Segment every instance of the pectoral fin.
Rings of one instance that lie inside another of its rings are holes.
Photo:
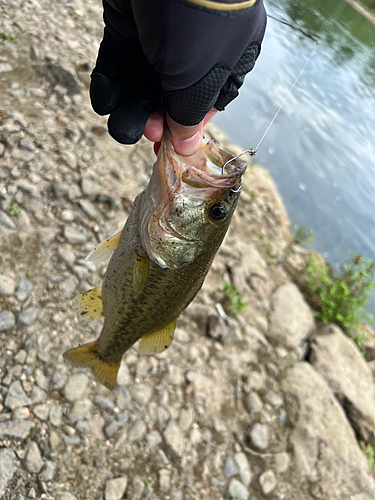
[[[100,359],[96,350],[97,342],[95,341],[69,350],[64,353],[64,358],[74,364],[77,365],[91,368],[100,383],[104,385],[109,389],[113,389],[116,383],[117,374],[121,360],[114,362],[106,362]]]
[[[101,286],[96,288],[91,289],[84,293],[79,295],[74,302],[74,307],[78,316],[85,320],[96,319],[103,316],[102,288]]]
[[[150,261],[147,255],[143,256],[137,253],[136,252],[136,257],[134,266],[133,277],[133,294],[134,298],[137,298],[141,292],[147,280],[149,272],[149,265]]]
[[[87,257],[86,256],[86,261],[95,262],[101,262],[106,260],[110,258],[118,246],[120,242],[123,228],[119,228],[116,233],[115,233],[109,238],[103,241],[93,249]]]
[[[139,354],[157,354],[162,352],[166,350],[171,344],[173,340],[175,327],[176,327],[176,319],[175,319],[161,330],[153,333],[142,338],[139,345]]]

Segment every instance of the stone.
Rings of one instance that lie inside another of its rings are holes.
[[[28,194],[32,197],[35,198],[39,198],[41,197],[41,193],[40,191],[35,184],[22,179],[16,181],[16,184],[20,190]]]
[[[250,413],[257,413],[261,412],[263,405],[262,401],[260,397],[257,393],[252,391],[247,396],[245,402],[248,409]]]
[[[143,498],[143,494],[145,489],[145,484],[141,479],[136,477],[136,478],[133,479],[133,484],[132,482],[133,488],[132,500],[140,500]]]
[[[60,199],[67,195],[69,190],[69,185],[66,183],[58,180],[54,180],[52,186],[53,191],[57,199]]]
[[[68,492],[62,492],[58,498],[58,500],[77,500],[76,496],[75,496]]]
[[[117,383],[120,387],[121,386],[127,385],[131,383],[131,378],[130,374],[129,369],[124,359],[121,362],[119,370],[117,376]]]
[[[31,282],[24,278],[19,278],[17,287],[16,298],[21,302],[25,300],[31,293],[33,288],[33,286]]]
[[[63,296],[69,297],[73,295],[76,289],[77,285],[73,278],[71,277],[70,277],[65,280],[61,281],[58,285],[59,290],[65,295]]]
[[[147,428],[145,422],[142,420],[138,420],[130,427],[128,435],[128,440],[131,442],[136,441],[140,439],[146,434]]]
[[[149,386],[142,384],[135,384],[130,390],[132,397],[138,404],[142,406],[146,404],[150,401],[152,394],[152,388]]]
[[[4,275],[0,275],[0,295],[3,296],[10,296],[14,294],[16,285],[14,280],[13,279],[9,277]]]
[[[270,316],[270,333],[277,341],[290,347],[299,348],[301,344],[311,333],[315,326],[314,317],[312,311],[305,301],[301,293],[295,284],[290,282],[277,288],[272,297],[272,310]]]
[[[44,467],[43,471],[39,474],[38,479],[41,481],[46,481],[44,482],[50,481],[52,480],[55,474],[57,469],[57,464],[49,460],[47,460]]]
[[[283,400],[281,396],[274,391],[270,390],[268,390],[265,396],[265,400],[269,403],[275,408],[278,408],[282,406],[283,404]]]
[[[40,420],[45,421],[48,419],[49,413],[50,408],[48,404],[41,404],[34,406],[33,411],[33,412]]]
[[[31,397],[33,404],[39,403],[43,403],[46,399],[47,396],[45,391],[39,387],[34,385],[32,389],[31,396]]]
[[[12,312],[10,311],[3,311],[1,312],[0,313],[0,332],[7,331],[8,331],[15,326],[15,318]]]
[[[10,72],[13,71],[13,67],[8,63],[0,63],[0,73]]]
[[[160,490],[164,493],[168,492],[170,488],[171,484],[171,471],[167,469],[163,469],[159,470],[159,484]]]
[[[19,231],[25,234],[29,233],[32,229],[32,226],[30,218],[28,214],[25,210],[20,210],[22,211],[18,214],[17,221],[17,227]]]
[[[61,153],[64,161],[68,166],[69,167],[74,170],[77,168],[77,164],[78,164],[76,155],[71,151],[66,150]]]
[[[89,382],[89,379],[87,375],[82,373],[74,374],[68,379],[68,381],[65,386],[64,391],[65,396],[68,401],[73,402],[77,401],[81,398],[86,394],[86,390]]]
[[[86,199],[81,199],[80,201],[79,199],[79,204],[87,216],[94,220],[99,216],[95,207],[91,202],[90,200]]]
[[[17,462],[15,454],[11,449],[1,448],[0,451],[0,497],[1,499],[7,490],[7,486],[14,474],[17,469]]]
[[[0,438],[6,437],[20,439],[22,440],[27,438],[33,425],[31,422],[24,420],[18,420],[17,419],[13,420],[4,422],[0,422]]]
[[[112,400],[108,398],[104,398],[100,396],[96,396],[94,400],[94,404],[98,406],[107,411],[112,411],[114,407],[115,406],[113,401]]]
[[[233,459],[230,455],[227,455],[225,460],[224,467],[224,474],[226,478],[229,478],[239,473],[239,470],[235,463]]]
[[[241,480],[244,485],[247,486],[251,483],[252,478],[252,474],[250,468],[248,460],[245,454],[241,452],[239,452],[234,455],[234,460],[236,463],[238,467]]]
[[[44,464],[38,445],[33,441],[28,445],[28,450],[26,455],[25,464],[26,469],[31,473],[39,473],[41,470]]]
[[[167,444],[177,455],[181,457],[184,449],[184,443],[183,434],[180,428],[177,424],[174,419],[171,419],[168,424],[164,431],[164,437]]]
[[[22,419],[26,420],[29,418],[30,414],[30,410],[26,407],[18,407],[13,411],[13,415],[14,419]]]
[[[15,380],[17,381],[13,382],[9,388],[9,390],[5,400],[5,406],[12,410],[18,407],[28,406],[31,404],[31,400],[25,393],[22,386],[20,380]]]
[[[179,385],[183,384],[185,380],[183,372],[181,368],[181,367],[174,365],[169,365],[168,368],[168,380],[170,384],[178,386]]]
[[[81,187],[83,195],[88,197],[93,200],[96,198],[96,197],[102,190],[100,186],[91,180],[87,179],[82,179],[81,183]]]
[[[31,152],[35,151],[36,148],[34,143],[29,137],[25,137],[21,139],[19,143],[19,148],[22,150]]]
[[[324,378],[344,408],[347,416],[352,426],[363,441],[375,447],[375,393],[372,374],[369,366],[363,358],[358,348],[352,340],[347,337],[338,326],[329,326],[320,330],[312,342],[309,360],[314,367]]]
[[[105,489],[105,500],[121,500],[126,490],[127,484],[127,476],[123,476],[117,478],[111,479],[106,482]]]
[[[274,459],[275,463],[276,471],[279,475],[287,471],[289,467],[290,462],[290,458],[289,454],[285,452],[283,452],[275,454]]]
[[[33,307],[29,307],[22,311],[18,318],[18,323],[22,326],[31,326],[38,318],[41,312],[39,308]]]
[[[87,240],[87,236],[86,232],[83,227],[77,227],[72,225],[68,225],[64,227],[63,234],[65,238],[70,244],[75,245],[82,244],[86,242]]]
[[[146,435],[146,439],[148,443],[148,444],[151,449],[157,446],[161,443],[162,443],[162,438],[159,432],[155,430]]]
[[[0,211],[0,225],[8,229],[16,230],[16,227],[14,223],[10,217],[4,212],[1,209]]]
[[[37,368],[35,372],[35,380],[39,387],[46,391],[48,390],[49,386],[49,378],[45,376],[41,369]]]
[[[267,495],[272,492],[276,488],[277,482],[274,472],[272,470],[268,470],[261,474],[259,480],[262,490],[265,495]]]
[[[62,420],[63,410],[62,406],[58,405],[55,405],[50,409],[49,418],[50,421],[53,426],[58,427],[62,424]]]
[[[251,440],[253,445],[257,448],[261,450],[264,450],[268,448],[269,442],[269,435],[268,428],[265,424],[256,423],[251,430],[250,435]]]
[[[231,498],[233,498],[237,500],[248,500],[249,498],[249,492],[245,486],[239,481],[236,479],[232,479],[229,484],[228,491],[229,494]]]
[[[184,409],[182,410],[180,415],[179,424],[181,430],[185,432],[185,431],[190,430],[189,429],[194,422],[195,418],[195,412],[193,407],[188,407],[190,408]]]
[[[373,500],[375,481],[369,477],[367,462],[359,447],[353,430],[349,424],[342,408],[338,403],[323,377],[308,362],[299,362],[287,371],[282,383],[289,420],[294,423],[288,440],[293,451],[293,470],[312,485],[310,495],[333,500],[342,500],[344,491],[350,492],[349,498],[359,500]]]
[[[92,403],[91,400],[87,399],[80,399],[75,402],[73,407],[69,414],[69,418],[71,422],[75,422],[79,420],[83,419],[89,416],[90,415],[90,411],[92,407]]]

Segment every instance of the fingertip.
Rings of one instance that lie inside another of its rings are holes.
[[[149,140],[156,143],[161,141],[163,133],[164,122],[165,118],[165,113],[161,110],[154,110],[150,115],[146,123],[144,130],[144,136]]]

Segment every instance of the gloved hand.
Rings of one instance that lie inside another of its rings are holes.
[[[133,144],[141,138],[145,130],[151,140],[155,140],[162,131],[163,114],[159,110],[165,108],[172,131],[172,141],[177,134],[201,132],[205,116],[211,117],[215,112],[209,113],[212,108],[223,110],[228,103],[236,97],[247,73],[252,69],[259,54],[265,27],[265,13],[262,0],[258,0],[252,8],[228,15],[195,8],[194,0],[188,0],[184,3],[171,0],[167,17],[162,3],[154,0],[104,0],[104,17],[106,25],[96,64],[91,77],[90,95],[93,108],[100,115],[110,114],[107,127],[112,137],[120,143]],[[199,137],[191,142],[190,147],[197,148],[201,142]],[[159,133],[153,134],[148,131],[157,129]],[[189,130],[177,126],[193,127]]]

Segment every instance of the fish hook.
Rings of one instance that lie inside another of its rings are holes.
[[[237,159],[241,156],[247,153],[252,157],[256,155],[257,151],[256,149],[248,149],[227,161],[223,166],[221,171],[221,175],[224,175],[224,171],[226,166],[231,162]]]

